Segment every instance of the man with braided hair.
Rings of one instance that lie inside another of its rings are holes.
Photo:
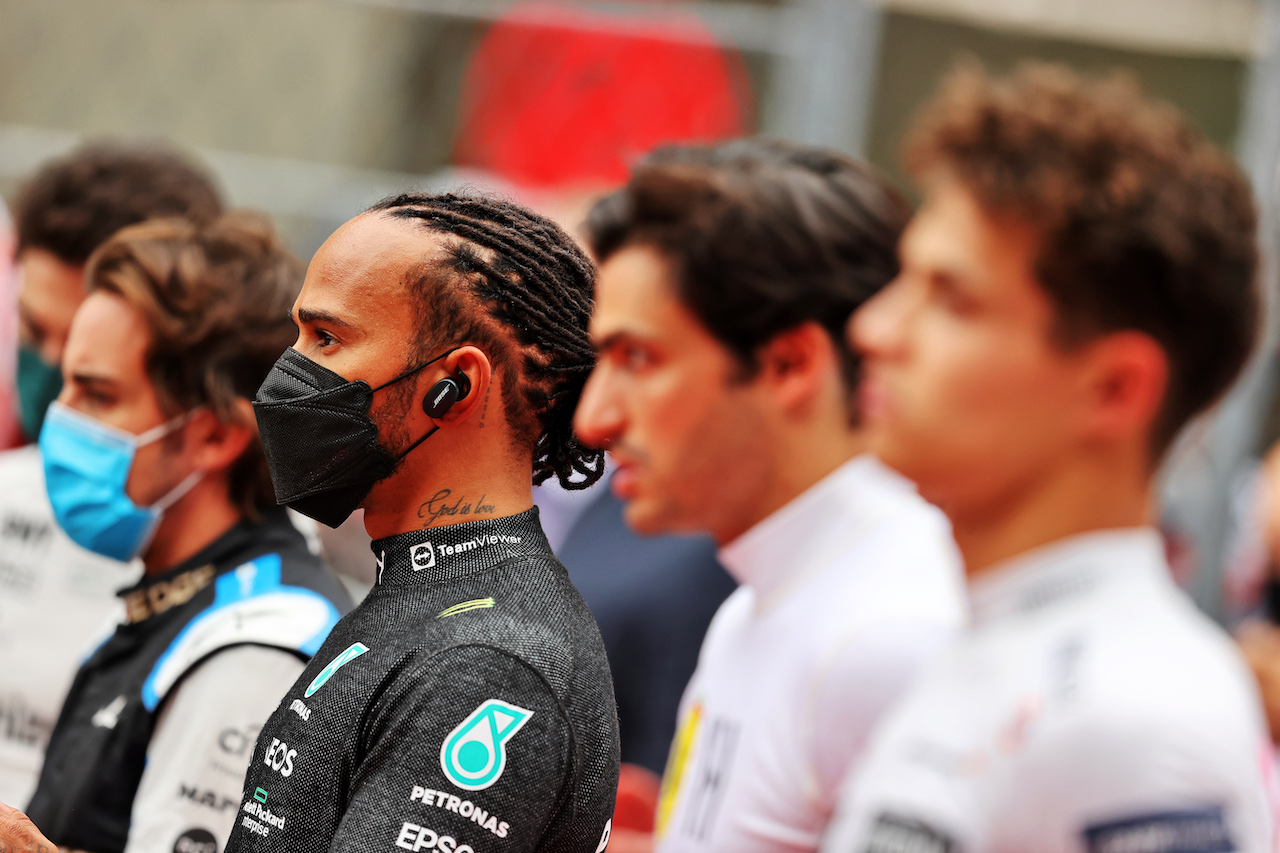
[[[300,334],[259,391],[254,405],[279,501],[334,527],[361,505],[377,564],[377,585],[362,604],[342,621],[279,705],[258,738],[229,850],[244,853],[327,850],[395,852],[602,851],[607,844],[619,762],[618,729],[609,671],[597,627],[544,539],[530,487],[553,476],[568,488],[585,488],[602,474],[602,456],[579,445],[572,435],[571,417],[594,358],[587,336],[594,276],[592,264],[565,233],[549,221],[511,203],[458,195],[404,195],[381,202],[340,228],[316,253],[292,313]]]

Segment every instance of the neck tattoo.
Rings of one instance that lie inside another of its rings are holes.
[[[423,529],[435,526],[443,520],[447,523],[470,519],[476,516],[494,516],[497,508],[492,504],[486,502],[487,495],[483,494],[477,499],[473,500],[462,494],[456,495],[449,489],[442,489],[420,505],[417,515],[423,521],[422,525]]]

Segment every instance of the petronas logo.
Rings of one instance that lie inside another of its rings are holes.
[[[491,699],[484,702],[446,736],[441,748],[441,766],[447,778],[459,788],[474,791],[488,788],[500,778],[505,768],[506,760],[505,745],[533,715],[532,711],[495,699]]]

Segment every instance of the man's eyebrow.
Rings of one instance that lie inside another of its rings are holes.
[[[591,345],[598,352],[602,352],[612,347],[630,336],[628,332],[624,331],[616,331],[601,337],[589,336]]]
[[[307,308],[298,308],[297,313],[297,322],[307,324],[320,324],[324,325],[351,328],[352,324],[328,312]]]
[[[85,386],[99,385],[104,386],[113,386],[117,384],[116,378],[80,372],[72,372],[71,377],[72,381],[78,385]]]

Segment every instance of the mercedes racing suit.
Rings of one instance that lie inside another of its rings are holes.
[[[970,591],[974,626],[930,667],[876,733],[869,756],[845,796],[823,847],[824,853],[1037,853],[1213,853],[1273,850],[1272,755],[1251,677],[1222,632],[1204,618],[1172,583],[1158,532],[1147,528],[1081,534],[1027,553],[974,579]]]
[[[598,629],[543,536],[536,508],[519,515],[412,532],[374,541],[379,581],[363,603],[340,623],[268,721],[251,759],[238,823],[227,848],[236,853],[299,853],[315,851],[486,853],[493,851],[599,851],[605,849],[616,789],[619,755],[617,722],[609,671]]]
[[[296,671],[296,662],[313,654],[351,601],[336,577],[322,566],[283,510],[272,508],[261,523],[241,522],[191,558],[120,593],[128,618],[88,659],[77,674],[52,735],[37,788],[27,811],[40,830],[60,847],[104,853],[179,853],[215,853],[226,839],[241,785],[248,750],[223,749],[220,728],[257,728],[265,718],[264,699],[273,707]],[[229,774],[236,782],[224,819],[223,804]]]

